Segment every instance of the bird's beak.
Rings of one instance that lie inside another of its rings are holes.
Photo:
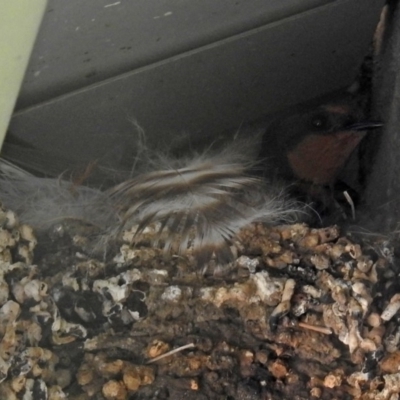
[[[362,121],[364,122],[360,122],[353,124],[352,124],[346,127],[347,130],[360,131],[370,130],[382,127],[384,125],[382,122],[376,121]]]

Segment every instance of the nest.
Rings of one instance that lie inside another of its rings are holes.
[[[14,212],[1,208],[0,216],[0,399],[107,399],[272,399],[397,399],[400,392],[399,352],[400,332],[399,323],[400,293],[392,250],[387,242],[376,243],[371,247],[342,235],[336,226],[316,230],[304,224],[269,227],[263,224],[253,224],[239,232],[232,242],[233,262],[222,267],[212,259],[205,274],[199,273],[189,249],[186,255],[170,256],[151,246],[153,230],[146,230],[141,241],[131,244],[133,232],[125,232],[124,242],[104,256],[96,258],[89,251],[92,231],[78,221],[66,221],[55,226],[37,241],[31,227],[19,223]]]

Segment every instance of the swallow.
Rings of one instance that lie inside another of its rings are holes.
[[[382,126],[381,122],[365,120],[363,112],[354,103],[347,101],[343,103],[333,103],[319,106],[310,110],[301,111],[286,118],[275,121],[263,137],[260,155],[275,166],[279,175],[287,179],[297,179],[315,184],[328,186],[335,182],[350,156],[369,130],[378,128]]]
[[[265,160],[267,173],[270,177],[272,169],[275,178],[283,179],[288,182],[294,182],[297,190],[304,191],[312,198],[316,193],[320,193],[322,188],[326,188],[333,192],[339,176],[343,170],[352,154],[366,135],[370,130],[380,128],[383,124],[377,121],[369,121],[365,119],[364,113],[354,100],[344,99],[311,108],[304,108],[285,118],[275,120],[264,135],[261,146],[260,158]]]

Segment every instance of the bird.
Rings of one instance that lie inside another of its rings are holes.
[[[267,178],[275,177],[292,183],[292,191],[309,201],[316,203],[322,203],[322,208],[331,208],[336,185],[341,188],[345,186],[338,179],[350,158],[352,154],[366,135],[368,131],[382,127],[382,122],[366,119],[364,111],[355,98],[346,95],[317,106],[313,105],[300,107],[294,112],[284,118],[277,118],[269,127],[263,136],[259,157],[265,160],[264,175]],[[319,212],[321,207],[316,206]]]

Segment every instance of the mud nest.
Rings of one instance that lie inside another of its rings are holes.
[[[240,232],[231,243],[236,261],[222,267],[211,261],[205,274],[195,268],[189,251],[187,256],[166,256],[161,250],[150,247],[153,231],[148,228],[139,244],[131,245],[133,233],[127,231],[118,246],[97,257],[89,250],[96,235],[92,228],[79,221],[62,221],[37,240],[30,226],[20,224],[14,212],[1,208],[0,217],[0,399],[70,399],[74,400],[95,399],[247,399],[398,399],[400,391],[400,325],[400,286],[392,249],[387,241],[377,241],[368,245],[342,235],[336,226],[315,230],[304,224],[269,227],[257,223]]]

